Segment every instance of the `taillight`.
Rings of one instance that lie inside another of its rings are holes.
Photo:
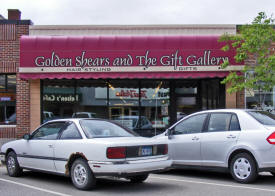
[[[168,154],[168,144],[165,144],[164,149],[164,154]]]
[[[266,140],[271,144],[275,144],[275,132],[273,132]]]
[[[112,159],[118,159],[125,158],[126,156],[126,148],[124,147],[110,147],[108,148],[107,149],[107,158]]]

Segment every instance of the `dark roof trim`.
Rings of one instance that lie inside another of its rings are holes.
[[[33,22],[30,20],[0,20],[0,24],[9,24],[24,25],[33,25]]]

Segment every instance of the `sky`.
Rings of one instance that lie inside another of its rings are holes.
[[[8,14],[6,9],[19,9],[21,12],[21,19],[30,19],[36,25],[117,25],[168,24],[247,24],[252,22],[259,12],[264,11],[269,16],[275,13],[275,0],[0,0],[0,14],[6,18]]]

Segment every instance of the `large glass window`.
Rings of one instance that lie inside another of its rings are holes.
[[[154,135],[164,131],[169,125],[169,109],[168,111],[170,98],[169,93],[169,83],[168,81],[158,80],[154,81],[150,80],[146,81],[142,81],[140,87],[140,108],[141,116],[140,114],[141,119],[139,124],[141,131],[152,130]]]
[[[247,89],[245,90],[246,104],[246,108],[253,109],[257,109],[267,111],[273,114],[275,114],[275,85],[273,89],[273,90],[269,92],[262,91],[261,89]]]
[[[95,80],[43,80],[43,112],[42,114],[43,122],[47,122],[48,120],[64,118],[108,118],[107,113],[107,84],[105,81]]]
[[[3,125],[11,125],[16,124],[16,112],[15,108],[16,102],[16,75],[14,74],[6,74],[4,75],[0,75],[0,124]]]
[[[139,91],[138,82],[137,80],[129,81],[122,80],[118,81],[108,81],[108,85],[109,105],[109,119],[115,120],[115,121],[132,130],[137,131],[139,128]]]
[[[178,120],[188,114],[201,110],[202,106],[201,83],[206,82],[203,80],[175,80],[125,79],[96,80],[92,79],[71,79],[69,80],[43,80],[42,109],[42,116],[43,122],[53,119],[62,118],[100,118],[113,120],[125,127],[138,133],[143,136],[152,136],[161,133]],[[222,98],[215,94],[212,98],[208,98],[207,102],[211,103],[213,108],[223,105],[224,107],[224,102],[220,102]],[[219,81],[214,78],[213,81]],[[220,90],[219,93],[225,93]],[[220,83],[214,82],[216,85]]]

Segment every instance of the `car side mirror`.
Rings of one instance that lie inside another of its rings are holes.
[[[30,139],[30,134],[24,134],[23,137],[23,139],[28,140]]]
[[[168,129],[166,134],[164,135],[168,136],[168,139],[172,139],[173,133],[173,129]]]

